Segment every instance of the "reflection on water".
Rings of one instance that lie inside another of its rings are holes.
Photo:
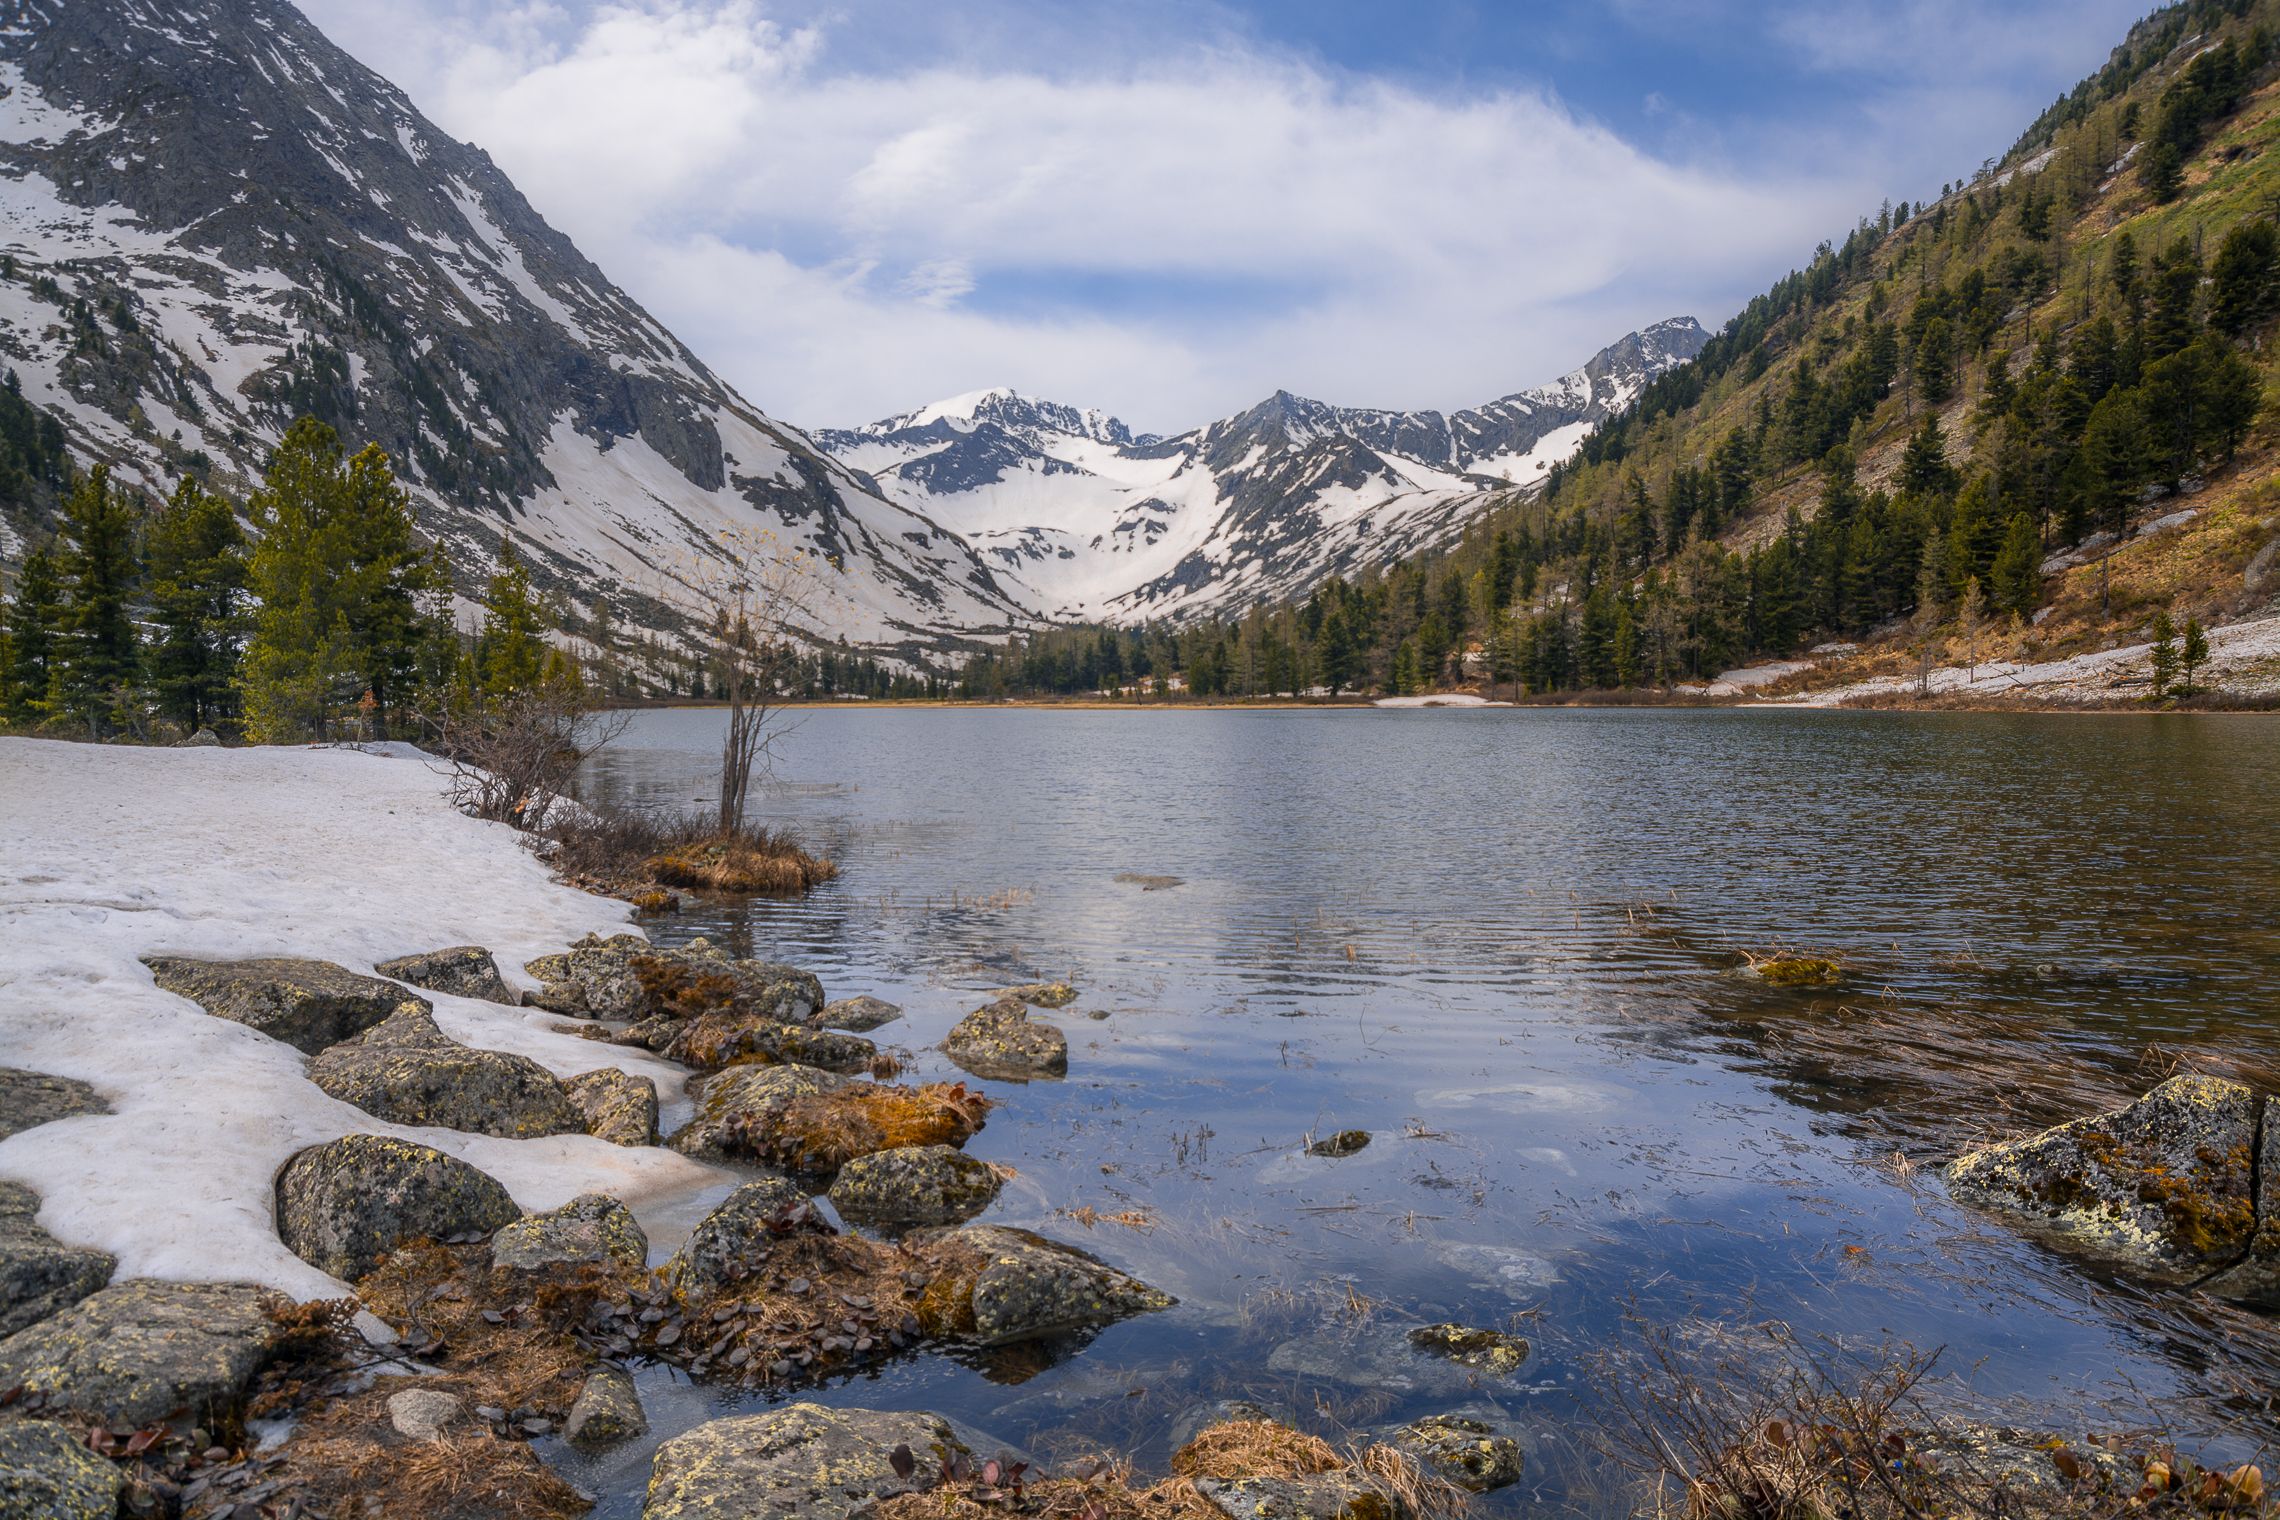
[[[787,742],[763,812],[841,862],[841,877],[806,901],[707,908],[652,933],[711,936],[816,970],[833,996],[875,992],[909,1011],[875,1038],[912,1048],[917,1077],[958,1076],[931,1047],[986,987],[1056,976],[1077,982],[1069,1081],[1011,1089],[972,1151],[1020,1173],[990,1216],[1082,1243],[1184,1300],[1014,1384],[928,1358],[824,1391],[831,1401],[933,1408],[1043,1457],[1107,1443],[1160,1461],[1165,1427],[1201,1398],[1244,1395],[1357,1431],[1459,1406],[1518,1428],[1532,1447],[1530,1479],[1492,1509],[1563,1497],[1594,1402],[1593,1361],[1624,1334],[1624,1316],[1759,1321],[1951,1348],[1943,1362],[1975,1398],[2023,1419],[2120,1399],[2215,1440],[2247,1440],[2241,1383],[2272,1385],[2263,1323],[2213,1306],[2145,1298],[1950,1207],[1920,1162],[1977,1128],[2040,1121],[2139,1085],[2148,1047],[2260,1069],[2280,1052],[2271,1019],[2280,953],[2280,727],[2265,718],[1912,716],[1751,712],[1088,712],[884,710],[813,712]],[[645,712],[586,777],[595,794],[669,807],[711,801],[721,717],[712,711]],[[1536,1346],[1521,1376],[1496,1383],[1430,1376],[1378,1345],[1418,1318],[1514,1326]],[[1737,951],[1783,948],[1840,956],[1849,979],[1833,993],[1777,993],[1734,974]],[[1354,1127],[1377,1139],[1343,1160],[1304,1156],[1306,1137]],[[737,1402],[683,1389],[661,1434]],[[622,1496],[646,1460],[630,1452],[587,1480]],[[1079,1222],[1078,1210],[1145,1215],[1148,1228]]]

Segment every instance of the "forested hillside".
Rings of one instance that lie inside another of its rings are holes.
[[[1454,546],[1361,581],[1330,581],[1300,605],[1179,632],[1054,631],[970,667],[968,690],[1079,690],[1177,669],[1197,694],[1426,689],[1489,682],[1537,693],[1700,682],[1745,662],[1818,652],[1829,672],[1864,674],[1994,657],[2045,660],[2265,613],[2280,583],[2270,546],[2280,528],[2268,412],[2280,287],[2280,99],[2274,43],[2280,0],[2193,0],[2139,23],[2105,67],[2043,113],[2005,157],[1926,204],[1888,204],[1749,304],[1690,362],[1658,378],[1533,495],[1513,495]]]

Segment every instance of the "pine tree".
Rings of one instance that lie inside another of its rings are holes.
[[[485,618],[476,640],[476,658],[482,692],[494,698],[515,696],[537,685],[545,668],[548,647],[543,636],[544,621],[531,589],[528,573],[509,537],[502,536],[497,569],[488,582],[484,597]]]
[[[228,725],[234,713],[245,615],[242,603],[247,576],[244,536],[229,501],[185,478],[147,532],[145,551],[152,615],[158,633],[149,655],[149,671],[161,712],[189,730]]]
[[[53,714],[60,673],[65,610],[55,554],[46,545],[25,557],[11,609],[11,704],[5,716],[16,722],[38,723]]]
[[[2033,519],[2021,511],[2011,518],[2002,544],[1993,563],[1991,577],[1996,608],[2024,617],[2032,613],[2040,592],[2041,541]]]
[[[112,486],[107,465],[97,465],[82,478],[66,503],[61,536],[60,572],[67,608],[63,624],[61,694],[65,708],[98,735],[113,727],[127,705],[127,692],[138,672],[139,650],[131,609],[137,581],[136,511],[125,491]]]
[[[1952,329],[1946,317],[1934,317],[1924,328],[1917,341],[1913,365],[1917,387],[1927,404],[1937,408],[1953,395],[1955,384]]]
[[[2225,334],[2238,338],[2270,317],[2280,306],[2280,233],[2271,221],[2261,219],[2236,226],[2227,236],[2211,268],[2210,325]]]
[[[2182,159],[2178,149],[2170,142],[2164,139],[2147,143],[2141,150],[2140,179],[2149,196],[2157,203],[2167,203],[2176,197],[2182,185]]]
[[[2148,359],[2157,359],[2178,352],[2192,343],[2199,332],[2195,312],[2202,276],[2199,258],[2190,239],[2181,234],[2154,258],[2151,274],[2150,305],[2145,326],[2145,348]]]
[[[2229,465],[2254,424],[2262,406],[2263,378],[2256,366],[2231,345],[2209,335],[2196,345],[2205,355],[2199,367],[2200,395],[2196,426],[2199,444]]]
[[[2209,646],[2205,631],[2196,617],[2188,617],[2179,651],[2179,659],[2186,681],[2180,691],[2189,692],[2194,689],[2194,678],[2197,670],[2209,657]]]
[[[1955,488],[1956,471],[1947,461],[1945,436],[1936,415],[1927,414],[1905,448],[1898,478],[1899,488],[1908,493],[1923,496],[1944,496]]]
[[[2176,643],[2174,623],[2169,613],[2165,610],[2154,613],[2151,626],[2152,640],[2151,655],[2152,695],[2157,699],[2166,698],[2176,673],[2179,652]]]
[[[1967,672],[1967,684],[1975,683],[1980,636],[1986,620],[1987,601],[1979,580],[1974,577],[1967,581],[1957,605],[1957,631],[1963,643]]]

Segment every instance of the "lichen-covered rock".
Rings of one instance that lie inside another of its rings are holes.
[[[936,1275],[922,1296],[917,1312],[923,1329],[930,1335],[991,1346],[1094,1329],[1137,1314],[1171,1308],[1177,1301],[1083,1251],[1017,1228],[979,1226],[921,1233],[907,1243]]]
[[[718,1160],[730,1155],[737,1131],[758,1128],[794,1098],[829,1091],[848,1084],[850,1079],[803,1065],[735,1066],[708,1077],[695,1090],[695,1115],[667,1141],[672,1149],[699,1159]]]
[[[518,1003],[518,998],[504,980],[490,951],[480,946],[460,946],[396,958],[375,967],[379,975],[418,986],[426,990],[508,1004]]]
[[[2258,1104],[2247,1086],[2218,1078],[2192,1075],[2171,1078],[2125,1109],[2070,1122],[2034,1136],[1977,1149],[1950,1164],[1946,1174],[1952,1196],[2032,1221],[2069,1243],[2158,1279],[2184,1281],[2240,1260],[2250,1248],[2256,1225],[2252,1178]]]
[[[2280,1098],[2263,1101],[2259,1146],[2255,1169],[2255,1225],[2245,1257],[2200,1285],[2211,1293],[2266,1309],[2280,1309]]]
[[[590,933],[564,952],[540,957],[525,964],[525,970],[542,983],[538,991],[524,995],[528,1004],[566,1015],[602,1019],[631,1019],[640,1017],[643,1001],[640,983],[631,967],[632,958],[649,954],[653,947],[641,935],[623,934],[605,937]]]
[[[783,1177],[765,1177],[741,1185],[697,1226],[666,1268],[665,1279],[677,1294],[699,1298],[725,1289],[761,1270],[775,1244],[800,1230],[814,1227],[805,1215],[809,1196]]]
[[[1516,1483],[1523,1474],[1524,1460],[1520,1444],[1482,1421],[1455,1415],[1434,1415],[1413,1421],[1394,1432],[1394,1443],[1420,1462],[1427,1471],[1468,1492],[1486,1492]]]
[[[584,1382],[564,1422],[563,1436],[571,1445],[585,1451],[597,1451],[643,1434],[650,1428],[632,1377],[617,1367],[606,1365],[597,1368]]]
[[[65,1118],[111,1112],[109,1106],[87,1082],[0,1065],[0,1139],[37,1126]]]
[[[557,1209],[524,1216],[500,1227],[490,1240],[493,1265],[532,1272],[563,1265],[601,1265],[637,1272],[647,1264],[649,1242],[631,1212],[619,1200],[602,1194],[583,1194]]]
[[[835,1001],[825,1006],[811,1021],[815,1026],[866,1033],[901,1018],[903,1009],[874,996],[864,995]]]
[[[120,1467],[92,1453],[77,1434],[50,1420],[25,1420],[0,1424],[0,1520],[115,1520],[125,1479]]]
[[[1416,1327],[1407,1332],[1410,1345],[1423,1352],[1493,1375],[1506,1376],[1519,1369],[1531,1352],[1527,1339],[1495,1331],[1452,1323],[1441,1323]]]
[[[406,1007],[362,1035],[333,1045],[310,1059],[309,1076],[320,1089],[379,1118],[410,1126],[435,1126],[506,1138],[520,1138],[585,1131],[585,1120],[552,1072],[526,1056],[465,1046],[443,1034],[424,1007]]]
[[[374,1027],[408,1005],[424,1013],[430,1004],[391,982],[357,974],[325,961],[283,958],[212,961],[170,956],[145,956],[142,962],[152,971],[158,988],[198,1003],[207,1013],[250,1026],[312,1055]]]
[[[344,1281],[355,1281],[404,1243],[419,1239],[449,1240],[490,1234],[521,1216],[502,1184],[473,1166],[425,1146],[384,1136],[359,1133],[298,1152],[280,1172],[276,1184],[276,1218],[280,1238],[299,1258]]]
[[[1030,1019],[1027,1004],[1008,996],[970,1014],[953,1027],[941,1048],[959,1067],[981,1078],[1022,1081],[1067,1074],[1067,1040],[1060,1028]]]
[[[1194,1481],[1198,1493],[1230,1520],[1409,1520],[1413,1510],[1394,1489],[1372,1476],[1352,1470],[1299,1477],[1269,1477],[1230,1479],[1201,1478]]]
[[[562,1083],[567,1097],[580,1114],[588,1134],[625,1147],[657,1144],[659,1101],[655,1082],[649,1077],[630,1074],[614,1068],[604,1068],[567,1079]]]
[[[1039,982],[1003,988],[991,995],[996,999],[1009,999],[1033,1006],[1051,1009],[1063,1007],[1075,1001],[1078,994],[1076,989],[1067,982]]]
[[[1003,1183],[997,1172],[987,1164],[945,1144],[887,1149],[851,1159],[842,1166],[829,1191],[830,1202],[843,1218],[852,1223],[897,1226],[960,1224],[984,1211],[997,1197]]]
[[[637,935],[588,936],[563,953],[534,959],[525,968],[543,984],[529,999],[534,1005],[574,1016],[631,1021],[660,1016],[685,1019],[720,1009],[791,1024],[804,1024],[825,1004],[820,983],[812,974],[774,963],[732,958],[700,938],[674,949],[655,946]]]
[[[877,1057],[876,1045],[855,1035],[784,1022],[768,1016],[724,1008],[665,1025],[663,1042],[655,1048],[660,1055],[702,1072],[745,1063],[798,1064],[843,1074],[865,1071]]]
[[[1373,1138],[1369,1131],[1362,1130],[1344,1130],[1310,1142],[1306,1147],[1307,1154],[1318,1157],[1338,1159],[1348,1157],[1367,1147]]]
[[[263,1290],[243,1284],[169,1283],[139,1279],[108,1286],[49,1318],[0,1341],[0,1386],[46,1394],[52,1402],[131,1428],[183,1415],[212,1430],[234,1424],[247,1386],[277,1344],[281,1329],[266,1311]]]
[[[35,1222],[40,1198],[32,1188],[0,1180],[0,1337],[8,1336],[54,1314],[104,1287],[116,1267],[115,1259],[103,1251],[63,1246]]]
[[[804,1401],[762,1414],[709,1421],[663,1444],[655,1456],[641,1520],[748,1520],[762,1516],[798,1516],[802,1520],[851,1520],[883,1499],[928,1488],[949,1456],[970,1454],[947,1423],[936,1415],[828,1408]],[[892,1454],[904,1446],[912,1453],[912,1474],[897,1474]]]

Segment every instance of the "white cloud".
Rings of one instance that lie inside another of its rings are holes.
[[[363,0],[316,0],[312,16],[402,84],[445,130],[485,146],[535,205],[753,400],[796,423],[842,425],[995,383],[1124,412],[1136,425],[1177,430],[1238,408],[1280,386],[1359,404],[1462,406],[1548,378],[1634,326],[1687,309],[1713,321],[1884,193],[1865,173],[1758,178],[1656,158],[1535,92],[1443,95],[1339,74],[1251,47],[1185,47],[1053,74],[977,64],[859,73],[834,66],[831,31],[782,26],[747,0],[652,0],[568,17],[543,6],[478,12],[468,0],[442,0],[426,25],[377,28]],[[1050,298],[1108,284],[1117,298]],[[1150,299],[1166,287],[1204,299]]]

